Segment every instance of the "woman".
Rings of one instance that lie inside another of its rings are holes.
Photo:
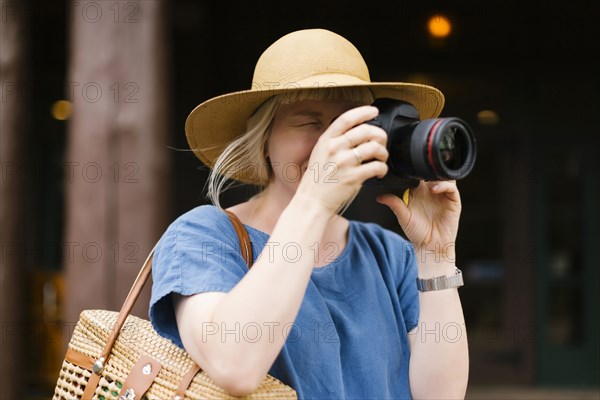
[[[315,29],[292,32],[272,44],[257,62],[251,90],[217,97],[199,105],[185,122],[188,141],[198,158],[212,168],[208,191],[214,205],[199,206],[178,218],[166,231],[155,250],[150,318],[157,332],[184,348],[217,384],[233,395],[245,395],[256,389],[268,372],[294,388],[300,399],[352,399],[459,398],[465,395],[468,372],[467,339],[455,278],[454,247],[461,206],[455,181],[423,182],[411,192],[406,204],[395,195],[382,195],[376,200],[392,210],[409,241],[373,223],[349,221],[340,215],[356,195],[365,180],[387,174],[386,132],[366,123],[379,113],[371,104],[374,98],[389,97],[413,103],[422,119],[438,116],[443,105],[443,95],[432,87],[402,83],[371,83],[362,57],[350,42],[329,30]],[[235,232],[218,201],[227,177],[262,187],[262,193],[229,209],[246,225],[254,249],[255,261],[249,272],[242,258]],[[444,280],[449,288],[419,292],[416,278]]]

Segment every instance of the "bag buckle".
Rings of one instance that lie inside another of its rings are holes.
[[[133,388],[130,388],[126,390],[123,395],[120,396],[118,400],[135,400],[135,392]]]
[[[104,369],[104,364],[105,358],[103,357],[101,357],[95,361],[92,366],[92,370],[95,374],[100,375],[101,375]]]

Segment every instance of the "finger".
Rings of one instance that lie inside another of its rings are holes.
[[[356,182],[360,182],[361,184],[368,179],[376,177],[382,178],[386,175],[388,171],[388,167],[385,162],[377,161],[372,161],[359,165],[353,172],[353,178],[356,179]]]
[[[379,143],[385,147],[387,143],[387,134],[383,129],[369,124],[362,124],[349,130],[341,136],[332,139],[339,143],[338,148],[345,148],[354,147],[368,141],[373,141]]]
[[[361,162],[374,160],[375,159],[381,161],[387,161],[389,154],[386,148],[379,143],[369,141],[362,144],[346,151],[353,157],[360,157]]]
[[[459,194],[457,186],[455,181],[434,181],[426,183],[429,189],[433,194],[445,194],[449,199],[457,201],[459,200]]]
[[[404,202],[401,198],[395,195],[391,194],[385,194],[377,197],[376,200],[379,203],[388,206],[397,218],[399,223],[402,227],[406,226],[410,220],[411,214],[408,208]]]
[[[370,106],[363,106],[351,109],[345,112],[333,121],[329,127],[322,136],[335,137],[340,136],[352,128],[376,117],[379,111],[376,107]]]
[[[430,181],[426,183],[426,184],[429,189],[434,192],[437,193],[449,192],[456,191],[457,189],[455,181]]]

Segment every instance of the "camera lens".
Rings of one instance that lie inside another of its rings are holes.
[[[460,179],[466,176],[471,170],[475,160],[476,150],[474,137],[468,125],[463,121],[457,118],[440,118],[435,120],[426,134],[427,140],[427,163],[439,179]]]
[[[441,139],[440,145],[439,149],[441,156],[443,162],[446,167],[456,169],[457,161],[460,156],[456,153],[460,153],[461,147],[460,142],[457,149],[456,136],[456,128],[452,128],[450,131],[445,133]]]

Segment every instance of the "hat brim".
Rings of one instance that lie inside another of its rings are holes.
[[[211,168],[218,157],[228,144],[246,131],[247,121],[261,104],[273,95],[300,90],[313,90],[326,87],[366,87],[370,89],[375,99],[380,98],[389,98],[405,101],[413,105],[418,111],[420,120],[435,118],[440,115],[444,105],[444,96],[439,90],[433,87],[421,84],[397,82],[368,82],[345,75],[325,74],[300,81],[284,85],[271,84],[268,88],[255,88],[248,90],[235,92],[215,97],[200,104],[191,111],[185,123],[185,132],[190,148],[203,164]],[[247,176],[238,176],[237,179],[245,183],[258,184],[257,180]]]

